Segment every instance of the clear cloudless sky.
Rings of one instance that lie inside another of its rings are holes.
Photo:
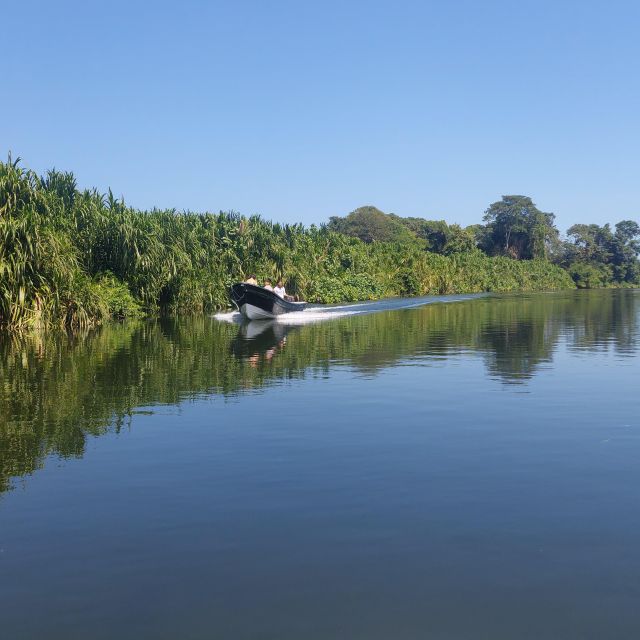
[[[0,153],[23,157],[23,164],[40,172],[52,167],[75,172],[80,187],[110,188],[133,206],[217,211],[231,209],[280,221],[318,223],[369,203],[385,211],[470,224],[480,222],[485,208],[504,194],[529,194],[542,210],[555,212],[561,230],[578,221],[602,223],[640,217],[640,3],[633,1],[450,1],[211,1],[0,2]]]

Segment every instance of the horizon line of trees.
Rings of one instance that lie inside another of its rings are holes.
[[[328,224],[331,230],[357,238],[367,243],[378,242],[412,243],[427,251],[447,256],[478,251],[488,256],[503,256],[518,260],[544,259],[565,269],[579,288],[594,288],[614,285],[629,286],[640,284],[640,226],[635,220],[622,220],[612,229],[609,223],[602,226],[595,224],[576,224],[568,228],[566,238],[562,238],[556,225],[554,214],[540,211],[529,196],[507,195],[489,206],[484,213],[483,223],[465,226],[440,220],[432,220],[416,217],[401,217],[393,213],[387,214],[372,206],[360,207],[344,217],[332,216]]]
[[[11,160],[0,164],[0,327],[14,331],[53,326],[74,330],[91,327],[111,317],[123,318],[143,314],[210,311],[230,307],[229,287],[254,272],[260,278],[285,278],[288,289],[311,302],[332,303],[429,294],[555,290],[574,286],[566,271],[546,260],[515,260],[502,256],[490,257],[477,250],[444,255],[425,250],[425,242],[369,242],[332,230],[329,225],[278,224],[253,216],[248,218],[233,212],[207,213],[180,212],[173,209],[144,211],[128,206],[122,199],[90,189],[79,190],[72,173],[52,170],[41,176]]]

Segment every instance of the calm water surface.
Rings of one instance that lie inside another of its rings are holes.
[[[417,301],[398,301],[311,313],[306,324],[238,324],[207,318],[125,324],[75,339],[53,335],[0,341],[0,630],[5,638],[91,639],[363,639],[640,638],[640,292],[627,290],[488,297],[415,306]]]

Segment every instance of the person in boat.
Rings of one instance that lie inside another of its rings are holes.
[[[273,292],[274,290],[270,279],[265,279],[264,287],[263,288]]]
[[[287,295],[286,292],[283,281],[282,279],[278,279],[274,292],[280,297],[285,300],[290,301],[298,301],[294,296]]]
[[[245,284],[250,284],[256,286],[257,286],[257,280],[255,274],[251,274],[245,281]]]

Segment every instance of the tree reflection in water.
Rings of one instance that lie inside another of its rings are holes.
[[[551,361],[562,339],[573,352],[612,349],[623,355],[637,354],[640,296],[637,290],[604,290],[521,296],[503,296],[347,317],[291,328],[270,322],[240,326],[222,323],[207,317],[149,321],[107,326],[92,334],[74,337],[46,334],[0,340],[0,416],[0,491],[10,488],[12,479],[35,471],[51,453],[64,457],[83,455],[87,436],[120,430],[137,407],[159,404],[174,404],[209,394],[228,396],[256,391],[283,380],[327,375],[332,367],[351,367],[354,371],[371,376],[402,361],[419,361],[422,365],[465,352],[477,353],[485,363],[488,375],[509,384],[525,384],[543,364]]]

